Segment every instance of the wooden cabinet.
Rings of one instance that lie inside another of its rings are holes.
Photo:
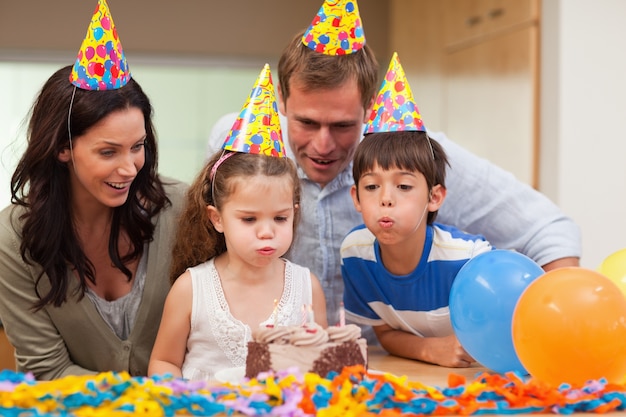
[[[539,41],[538,0],[445,0],[444,23],[444,41],[443,122],[448,136],[477,154],[514,173],[518,179],[536,187],[538,182],[538,167]]]
[[[448,47],[460,43],[483,37],[489,34],[496,34],[504,30],[511,30],[518,26],[535,22],[538,17],[538,5],[536,1],[520,0],[443,0],[447,3],[444,12],[445,43]]]
[[[489,160],[511,172],[520,180],[536,187],[538,183],[539,83],[539,0],[390,0],[390,50],[398,52],[426,125],[430,129],[443,131],[453,140],[476,154]]]

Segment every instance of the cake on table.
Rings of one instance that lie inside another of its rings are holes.
[[[276,372],[296,367],[303,373],[310,372],[325,377],[332,371],[340,373],[344,367],[358,365],[367,366],[367,344],[365,339],[361,337],[361,329],[354,324],[332,326],[325,329],[314,323],[309,323],[303,326],[262,326],[253,332],[252,336],[253,340],[248,343],[248,355],[246,361],[245,377],[254,378],[261,372]]]

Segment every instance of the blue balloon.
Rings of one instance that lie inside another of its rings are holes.
[[[544,274],[543,268],[526,256],[517,252],[505,250],[493,250],[478,255],[467,262],[459,271],[451,287],[449,305],[451,322],[456,336],[463,347],[473,358],[487,368],[499,373],[513,371],[522,374],[527,374],[515,351],[512,336],[512,319],[515,306],[522,293],[532,281]]]
[[[104,31],[103,29],[98,27],[93,30],[93,35],[96,41],[99,41],[104,35]]]

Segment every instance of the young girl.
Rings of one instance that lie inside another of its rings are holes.
[[[309,270],[281,258],[291,244],[299,213],[300,188],[295,165],[289,158],[226,151],[215,154],[190,188],[175,244],[172,265],[173,285],[166,301],[162,320],[149,365],[149,375],[168,373],[191,380],[213,379],[218,370],[244,366],[247,353],[247,343],[251,338],[251,329],[265,325],[298,325],[303,323],[303,306],[311,306],[317,324],[327,327],[325,301],[320,282]],[[187,265],[198,265],[186,270]]]

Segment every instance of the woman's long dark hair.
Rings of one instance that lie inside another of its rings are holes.
[[[152,240],[154,229],[152,219],[169,201],[157,173],[157,147],[154,128],[152,122],[152,108],[148,98],[137,82],[132,79],[122,88],[105,91],[89,91],[76,88],[69,82],[71,66],[66,66],[53,74],[45,83],[31,109],[27,147],[17,166],[11,181],[12,203],[26,207],[26,212],[20,217],[23,223],[21,249],[21,256],[28,264],[39,264],[44,270],[37,280],[37,285],[45,273],[49,277],[51,289],[45,296],[38,293],[39,299],[33,307],[37,310],[48,304],[60,306],[67,300],[69,284],[68,268],[74,270],[80,281],[79,296],[84,296],[88,280],[95,284],[95,271],[92,263],[85,254],[75,231],[72,212],[70,179],[68,165],[59,161],[59,154],[69,146],[68,122],[73,138],[85,134],[88,129],[113,112],[131,108],[139,108],[144,115],[146,133],[145,146],[145,163],[133,182],[126,202],[121,206],[114,208],[108,250],[113,263],[131,280],[133,274],[124,264],[141,256],[144,243]],[[118,243],[122,230],[128,235],[131,245],[129,253],[120,254]],[[72,93],[74,97],[69,122],[68,115]]]

